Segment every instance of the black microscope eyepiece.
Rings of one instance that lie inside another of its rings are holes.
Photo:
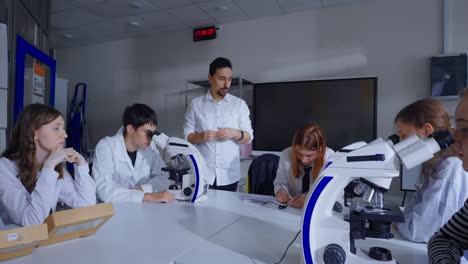
[[[152,138],[154,135],[159,136],[161,133],[156,130],[154,131],[147,130],[146,133],[146,135],[150,138]]]
[[[389,135],[388,139],[391,140],[394,145],[395,145],[400,142],[400,137],[396,134],[394,134],[390,136]]]
[[[444,149],[455,143],[455,140],[451,133],[447,130],[442,130],[433,133],[428,136],[430,138],[434,138],[442,150],[443,149]]]

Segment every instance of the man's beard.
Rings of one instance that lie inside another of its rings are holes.
[[[219,91],[218,89],[216,93],[220,96],[223,97],[225,97],[227,93],[226,91],[226,94],[223,94],[220,88]]]

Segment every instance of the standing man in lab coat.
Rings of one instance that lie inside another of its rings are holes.
[[[188,108],[185,116],[184,135],[186,139],[197,147],[206,160],[209,171],[207,179],[211,189],[225,190],[230,191],[236,191],[241,174],[240,170],[239,145],[249,143],[253,138],[253,132],[249,115],[249,110],[245,101],[228,93],[232,79],[232,67],[231,63],[228,59],[220,57],[215,59],[210,65],[208,79],[211,85],[210,90],[204,95],[193,99]]]
[[[157,122],[157,117],[155,111],[148,106],[143,104],[133,104],[125,109],[123,117],[123,125],[114,136],[101,139],[96,147],[95,158],[92,173],[97,185],[97,195],[100,200],[104,202],[152,202],[156,203],[163,202],[170,202],[174,200],[174,195],[167,190],[167,175],[160,170],[165,165],[155,145],[147,134],[156,130]]]

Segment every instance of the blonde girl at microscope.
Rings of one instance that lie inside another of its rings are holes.
[[[326,160],[335,152],[326,146],[324,131],[317,125],[313,124],[308,124],[296,131],[292,142],[292,146],[287,148],[281,152],[276,177],[274,181],[274,190],[276,198],[280,203],[287,204],[295,208],[303,208],[307,192],[322,169],[326,164]]]
[[[462,162],[457,156],[454,145],[434,155],[432,159],[424,163],[419,178],[419,183],[410,203],[405,207],[404,212],[405,222],[396,225],[400,232],[406,239],[416,242],[428,242],[431,236],[450,219],[451,216],[461,208],[468,196],[468,173],[463,170]],[[443,106],[439,101],[432,99],[423,99],[415,102],[405,107],[399,112],[395,118],[395,124],[401,140],[416,134],[421,138],[426,138],[434,132],[442,130],[449,130],[454,133],[451,125],[450,116]]]

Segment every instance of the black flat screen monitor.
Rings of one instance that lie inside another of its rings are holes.
[[[462,54],[458,56],[431,57],[431,96],[457,96],[466,87],[467,83],[467,54]]]
[[[370,142],[376,138],[377,77],[363,78],[305,81],[273,83],[259,83],[254,85],[254,104],[253,114],[254,134],[253,151],[281,151],[291,145],[295,130],[308,123],[315,123],[322,127],[326,136],[327,145],[335,151],[357,141],[363,141]]]

